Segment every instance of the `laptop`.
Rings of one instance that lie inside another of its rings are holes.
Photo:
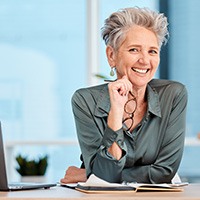
[[[56,183],[23,183],[21,182],[17,183],[13,183],[9,184],[7,178],[6,168],[4,152],[3,138],[2,133],[1,122],[0,125],[0,191],[10,191],[23,190],[40,189],[47,189],[51,187],[53,187],[57,185]]]

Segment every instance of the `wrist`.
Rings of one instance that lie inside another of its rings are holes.
[[[107,123],[109,127],[110,128],[114,131],[115,131],[119,130],[122,126],[122,114],[120,113],[115,112],[117,111],[113,112],[112,113],[112,109],[109,113]]]

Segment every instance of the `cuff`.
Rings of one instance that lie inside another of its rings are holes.
[[[102,145],[106,147],[107,148],[109,148],[115,141],[124,151],[124,137],[123,128],[120,129],[116,131],[114,131],[110,128],[107,126],[106,130],[105,130],[102,142]]]

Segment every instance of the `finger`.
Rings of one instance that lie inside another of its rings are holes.
[[[120,79],[114,82],[109,83],[109,90],[115,93],[117,93],[122,96],[124,96],[128,95],[129,90],[128,81],[127,79],[123,78],[124,79]]]
[[[59,182],[64,183],[69,183],[69,181],[67,179],[63,178],[59,180],[61,181]]]
[[[128,94],[130,90],[131,93],[132,91],[132,83],[131,83],[126,75],[125,74],[122,78],[126,83]]]
[[[120,86],[118,90],[117,90],[121,96],[125,96],[127,92],[126,89],[127,91],[126,86],[123,82],[119,84],[121,85]]]
[[[122,80],[121,91],[120,90],[121,94],[121,95],[126,96],[127,96],[130,90],[130,84],[128,80],[127,79],[123,79],[125,80]]]

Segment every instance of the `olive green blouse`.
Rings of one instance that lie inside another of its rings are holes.
[[[118,131],[114,131],[107,126],[107,119],[110,108],[110,102],[108,90],[108,85],[104,84],[87,88],[77,90],[72,97],[72,106],[76,124],[77,134],[86,170],[88,176],[93,173],[99,177],[110,182],[120,182],[124,181],[133,182],[158,183],[167,182],[169,183],[176,173],[180,164],[183,152],[184,144],[186,120],[187,93],[185,86],[177,82],[167,80],[153,79],[147,86],[146,92],[148,104],[148,108],[146,114],[141,122],[131,133],[122,128]],[[107,150],[114,141],[123,149],[123,155],[121,159],[117,160],[109,154]]]

